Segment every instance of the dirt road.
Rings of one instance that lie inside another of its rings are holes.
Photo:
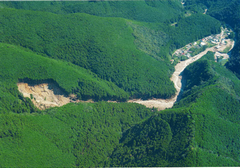
[[[163,110],[167,108],[172,108],[172,107],[176,101],[179,94],[181,90],[182,86],[181,79],[183,78],[180,75],[187,66],[196,61],[206,54],[208,51],[212,51],[214,52],[219,51],[214,47],[210,48],[208,48],[204,51],[195,56],[190,58],[190,59],[183,61],[182,61],[175,66],[175,71],[170,79],[174,84],[175,87],[177,91],[175,96],[173,98],[169,99],[158,99],[144,100],[138,99],[130,100],[127,102],[138,103],[144,105],[147,107],[151,108],[154,107],[158,109],[159,110]],[[224,45],[226,46],[221,47],[221,50],[226,48],[228,46]],[[234,41],[230,44],[232,45],[231,49],[232,49],[234,45]],[[222,31],[221,34],[221,38],[222,40],[223,33]]]

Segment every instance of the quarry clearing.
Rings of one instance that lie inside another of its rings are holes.
[[[29,83],[25,81],[20,81],[22,82],[17,83],[18,89],[24,96],[30,98],[34,105],[38,108],[42,110],[52,107],[61,106],[71,102],[93,102],[92,100],[84,101],[74,99],[77,98],[73,95],[67,95],[55,82],[51,81],[46,81],[39,83]],[[220,52],[231,45],[231,50],[234,45],[234,41],[229,40],[227,45],[223,45],[217,49],[215,47],[209,48],[195,56],[188,59],[180,62],[175,66],[175,70],[170,79],[174,84],[177,91],[175,96],[169,99],[153,99],[147,100],[135,99],[127,101],[130,103],[136,103],[144,105],[147,107],[151,108],[153,107],[159,110],[163,110],[167,108],[172,108],[178,97],[182,87],[182,81],[181,83],[182,78],[181,74],[186,67],[190,64],[196,61],[206,54],[208,51],[212,51],[216,53],[215,55],[221,55],[225,58],[229,58],[227,54],[223,54]],[[221,33],[221,39],[223,34]]]

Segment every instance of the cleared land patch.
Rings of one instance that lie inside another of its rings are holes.
[[[24,97],[27,97],[31,99],[35,106],[41,110],[52,107],[58,106],[62,106],[68,103],[73,102],[75,97],[73,96],[67,96],[66,92],[58,86],[58,84],[52,80],[44,80],[40,81],[28,80],[24,79],[26,80],[20,80],[20,82],[16,85],[18,86],[18,90],[22,93]]]

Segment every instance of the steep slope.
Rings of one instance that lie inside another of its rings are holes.
[[[227,23],[231,25],[233,25],[237,24],[238,21],[240,16],[240,9],[239,11],[240,2],[237,0],[207,0],[203,1],[197,0],[186,0],[186,4],[185,4],[187,9],[192,10],[203,13],[204,10],[207,9],[207,14],[213,16],[213,17],[226,22]]]
[[[79,13],[85,13],[98,16],[109,17],[120,17],[128,19],[141,21],[148,22],[166,22],[171,20],[173,21],[177,19],[182,15],[183,11],[182,4],[181,6],[180,0],[164,1],[149,1],[142,0],[138,1],[79,1],[71,2],[67,1],[49,2],[45,1],[39,2],[23,2],[25,1],[17,2],[0,2],[4,6],[20,9],[39,11],[43,11],[50,12],[58,14]]]
[[[230,58],[228,63],[226,65],[229,69],[236,73],[239,79],[240,79],[240,68],[239,70],[240,62],[240,43],[238,40],[238,43],[234,49],[233,49],[231,58]],[[238,38],[240,37],[240,31],[239,33]]]
[[[68,96],[71,94],[75,94],[78,99],[85,100],[89,99],[98,100],[124,100],[128,99],[128,94],[118,87],[112,83],[103,80],[99,78],[94,74],[84,69],[67,62],[59,61],[48,58],[35,54],[20,47],[2,43],[0,43],[0,58],[1,60],[0,65],[1,91],[5,92],[5,94],[1,94],[1,99],[2,107],[9,109],[9,110],[18,112],[22,111],[20,107],[22,101],[19,101],[24,99],[17,89],[17,83],[18,81],[27,83],[31,85],[35,83],[40,83],[46,80],[52,82],[62,90],[63,95]],[[9,100],[10,96],[11,97],[16,100]]]
[[[239,156],[239,143],[238,132],[240,128],[239,125],[240,102],[239,104],[240,88],[240,82],[236,76],[224,67],[221,66],[216,63],[204,60],[198,62],[199,67],[206,66],[205,70],[203,71],[199,68],[195,69],[190,66],[186,71],[186,76],[189,76],[189,81],[187,81],[187,91],[183,94],[183,98],[176,107],[185,107],[188,102],[192,102],[188,105],[195,124],[195,128],[194,132],[196,145],[195,146],[195,152],[196,160],[195,164],[198,166],[204,166],[206,163],[210,166],[239,166],[240,159]],[[200,76],[200,83],[193,82],[196,76]],[[188,74],[192,74],[191,71],[195,71],[196,73],[190,77]]]
[[[111,156],[111,166],[175,166],[240,166],[239,149],[240,146],[238,133],[240,129],[240,120],[239,116],[240,110],[240,82],[236,76],[224,67],[212,61],[207,60],[208,56],[188,66],[183,74],[186,81],[186,86],[181,100],[171,109],[158,112],[152,117],[130,129],[121,138],[120,143]],[[161,124],[161,128],[157,127]]]
[[[171,58],[170,53],[175,49],[197,39],[220,31],[220,22],[208,16],[198,14],[188,17],[180,19],[177,27],[172,27],[167,23],[156,23],[150,24],[118,18],[99,17],[81,13],[74,14],[60,15],[44,12],[37,12],[4,8],[1,11],[1,41],[31,49],[33,51],[44,56],[56,59],[61,59],[90,70],[96,74],[102,79],[112,82],[127,92],[133,97],[137,97],[148,98],[152,97],[163,98],[168,98],[175,94],[175,90],[173,84],[169,79],[173,70],[173,66],[169,63]],[[188,38],[183,38],[186,34]]]
[[[70,104],[57,108],[53,108],[40,113],[35,113],[31,115],[27,114],[20,115],[12,113],[6,114],[0,114],[0,167],[74,167],[98,167],[107,166],[108,158],[114,149],[120,138],[122,133],[136,123],[149,116],[153,112],[141,105],[124,103],[110,103],[100,102],[98,103],[86,103]]]
[[[35,108],[29,98],[24,98],[17,88],[17,82],[23,82],[32,85],[46,86],[42,83],[51,81],[58,86],[65,95],[76,94],[79,99],[109,100],[116,100],[125,101],[129,96],[146,98],[153,97],[171,97],[175,92],[173,84],[169,79],[173,71],[173,65],[170,64],[171,54],[175,49],[200,38],[220,31],[220,22],[209,16],[202,14],[189,13],[179,6],[180,1],[170,1],[114,2],[109,1],[101,3],[95,2],[8,2],[0,3],[0,72],[0,167],[78,167],[149,166],[153,167],[160,166],[240,166],[239,119],[240,82],[234,74],[218,64],[207,59],[214,60],[209,55],[188,67],[184,73],[185,87],[181,100],[171,109],[158,112],[153,108],[149,109],[139,104],[99,102],[95,103],[71,103],[61,107],[56,107],[41,111]],[[8,9],[5,5],[13,7],[20,9]],[[187,14],[182,16],[182,10]],[[79,13],[85,12],[90,14]]]
[[[228,68],[234,72],[240,77],[240,71],[238,67],[240,66],[240,52],[239,54],[240,48],[240,43],[239,39],[240,35],[240,1],[236,0],[209,0],[205,1],[193,0],[186,0],[186,8],[192,11],[202,12],[203,10],[207,8],[208,10],[207,14],[230,25],[234,30],[236,34],[232,34],[231,36],[236,38],[236,44],[231,54],[229,61],[226,65]]]
[[[85,14],[56,15],[50,13],[26,11],[5,8],[1,10],[1,28],[4,32],[1,41],[22,46],[28,48],[37,53],[55,59],[61,59],[90,70],[95,73],[101,78],[105,80],[111,81],[129,93],[133,96],[146,97],[152,96],[161,97],[168,97],[174,94],[175,90],[172,83],[169,79],[172,67],[168,61],[157,61],[150,56],[138,50],[134,44],[134,38],[132,35],[132,30],[125,19],[115,18],[102,18]]]

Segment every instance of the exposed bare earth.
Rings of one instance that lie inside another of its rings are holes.
[[[205,9],[205,10],[203,14],[206,14],[208,9]]]
[[[181,72],[190,64],[196,61],[206,54],[208,51],[212,51],[215,52],[224,50],[224,49],[230,45],[232,46],[231,49],[232,49],[234,45],[234,40],[232,43],[229,39],[228,44],[229,45],[222,45],[221,48],[217,49],[215,47],[209,48],[195,56],[187,60],[183,61],[182,61],[175,66],[175,71],[172,76],[170,80],[173,81],[175,87],[177,91],[175,96],[173,98],[169,99],[158,99],[144,100],[138,99],[130,100],[127,102],[138,103],[144,105],[147,107],[151,108],[154,107],[158,109],[159,110],[163,110],[167,108],[172,108],[177,99],[178,96],[182,87],[182,83],[181,82],[182,76],[180,76]],[[223,32],[221,33],[221,37],[222,39]],[[223,54],[224,56],[225,58],[227,54]]]
[[[225,53],[220,53],[223,52],[225,48],[232,47],[230,49],[231,51],[234,46],[235,42],[230,40],[229,38],[228,40],[225,41],[227,41],[227,45],[223,45],[216,51],[214,52],[216,52],[214,56],[215,56],[215,60],[217,60],[217,56],[222,56],[224,60],[225,59],[228,59],[229,57],[229,55]]]
[[[52,82],[47,82],[35,84],[29,84],[26,82],[21,82],[17,84],[19,91],[24,95],[22,96],[30,98],[36,107],[42,110],[50,107],[61,106],[71,102],[80,102],[80,100],[74,101],[73,100],[75,99],[74,95],[68,96],[54,83]],[[134,103],[138,103],[150,108],[154,107],[158,109],[159,110],[163,110],[167,108],[171,108],[174,104],[175,103],[180,92],[182,87],[182,83],[181,82],[182,76],[180,76],[181,72],[190,64],[194,62],[199,59],[209,51],[217,52],[215,53],[219,55],[222,53],[218,53],[218,51],[220,52],[230,45],[232,46],[231,49],[232,49],[234,45],[234,41],[232,42],[229,40],[227,44],[229,45],[223,45],[218,49],[214,48],[216,47],[209,48],[197,55],[187,60],[183,61],[182,61],[175,66],[175,71],[172,76],[170,80],[173,81],[175,87],[177,91],[175,96],[173,98],[169,99],[157,99],[145,100],[137,99],[129,100],[128,102]],[[222,54],[225,58],[229,56],[226,54]],[[84,102],[94,102],[91,100],[87,101]],[[223,34],[224,33],[221,33],[221,38]]]
[[[19,83],[17,84],[19,91],[24,95],[22,96],[30,98],[36,107],[40,109],[45,109],[50,107],[61,106],[70,102],[71,102],[71,98],[69,97],[64,96],[64,94],[55,84],[51,83],[44,83],[36,85],[30,85],[27,83]],[[51,89],[48,87],[51,86]]]
[[[130,100],[127,102],[131,102],[138,103],[150,108],[154,107],[158,109],[159,110],[163,110],[167,108],[171,108],[174,104],[175,103],[180,92],[182,86],[181,82],[182,76],[180,76],[181,72],[190,64],[194,62],[199,59],[209,51],[211,51],[212,48],[208,48],[208,49],[193,57],[187,60],[183,61],[182,61],[175,66],[175,71],[170,79],[172,81],[173,81],[175,87],[177,91],[175,96],[173,98],[169,99],[160,99],[142,100],[141,99],[135,100]]]

